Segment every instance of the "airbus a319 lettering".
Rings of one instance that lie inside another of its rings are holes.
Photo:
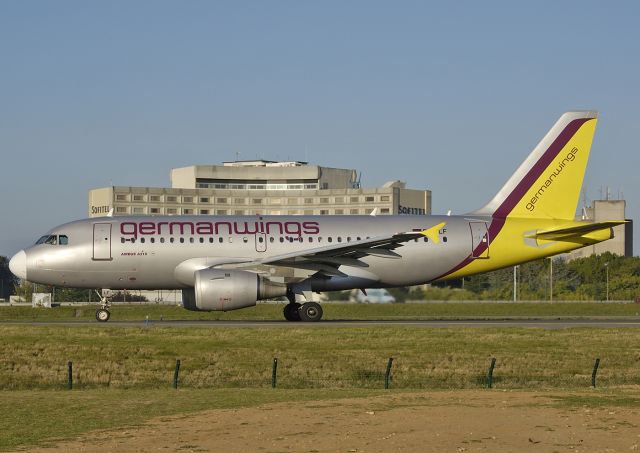
[[[18,277],[37,283],[67,287],[153,290],[158,289],[182,290],[184,309],[205,311],[225,311],[254,306],[258,301],[286,296],[289,302],[284,308],[284,317],[290,321],[319,321],[322,316],[322,307],[309,299],[312,292],[416,285],[486,272],[566,252],[613,238],[613,227],[625,220],[602,222],[575,221],[575,214],[597,120],[596,112],[567,112],[560,118],[491,201],[478,210],[458,216],[136,216],[91,218],[72,222],[53,228],[32,246],[17,253],[10,261],[10,269]],[[96,312],[98,321],[107,321],[110,316],[108,300]]]

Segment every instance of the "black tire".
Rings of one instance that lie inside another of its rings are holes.
[[[110,318],[110,312],[106,309],[100,309],[96,310],[96,320],[100,322],[107,322]]]
[[[305,302],[298,310],[298,312],[301,320],[305,322],[315,322],[319,321],[322,317],[323,313],[322,307],[318,303],[314,302]]]
[[[283,312],[284,316],[287,321],[295,322],[300,321],[299,309],[302,304],[296,303],[289,303],[284,307]]]

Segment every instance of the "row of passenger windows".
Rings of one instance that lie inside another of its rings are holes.
[[[197,242],[202,244],[206,242],[211,243],[215,243],[216,241],[214,237],[209,237],[207,242],[204,237],[200,237],[196,242],[196,238],[192,237],[188,238],[180,237],[177,239],[171,236],[167,241],[164,237],[160,237],[158,241],[160,243],[164,243],[166,242],[173,243],[177,242],[182,243],[195,243]],[[296,242],[303,243],[305,239],[301,236],[296,237],[290,236],[285,237],[279,237],[279,242],[283,243],[287,242],[291,243]],[[354,238],[350,237],[343,238],[341,235],[335,238],[338,243],[355,241],[359,241],[363,238],[359,237]],[[323,237],[319,236],[316,238],[309,236],[306,242],[313,243],[323,243]],[[136,238],[128,239],[122,237],[120,242],[124,244],[125,242],[136,243]],[[326,237],[326,242],[330,243],[334,243],[334,237]],[[265,238],[261,236],[258,236],[258,243],[265,243]],[[141,243],[147,243],[147,238],[142,237],[137,240]],[[272,236],[268,238],[270,243],[276,243],[276,238]],[[242,237],[242,243],[249,243],[249,237]],[[225,242],[224,237],[218,237],[217,242],[221,243]],[[156,243],[156,239],[152,237],[148,239],[149,243]],[[233,237],[228,237],[228,242],[233,243]],[[428,238],[424,237],[422,242],[428,242]],[[443,242],[447,242],[447,238],[443,236]],[[418,242],[417,238],[414,242]]]

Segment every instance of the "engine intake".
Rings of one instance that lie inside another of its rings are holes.
[[[196,311],[227,311],[239,309],[256,305],[257,301],[286,295],[286,286],[276,284],[255,273],[247,271],[216,269],[205,269],[195,272],[195,285],[193,289],[183,290],[183,305],[185,309]]]

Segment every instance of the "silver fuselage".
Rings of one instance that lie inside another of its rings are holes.
[[[361,259],[365,267],[340,266],[341,276],[314,278],[313,274],[268,265],[259,270],[274,279],[289,284],[303,282],[306,289],[320,291],[356,288],[416,285],[437,279],[470,255],[477,239],[473,238],[470,222],[490,224],[491,219],[487,217],[470,218],[450,216],[179,216],[134,216],[94,218],[71,222],[52,229],[48,234],[67,236],[66,244],[38,244],[26,249],[26,279],[33,282],[68,287],[127,289],[181,289],[193,287],[193,271],[212,266],[232,266],[236,263],[255,261],[274,256],[397,233],[422,230],[444,221],[447,225],[439,231],[440,241],[436,242],[422,238],[407,242],[394,251],[402,258],[367,256]]]

